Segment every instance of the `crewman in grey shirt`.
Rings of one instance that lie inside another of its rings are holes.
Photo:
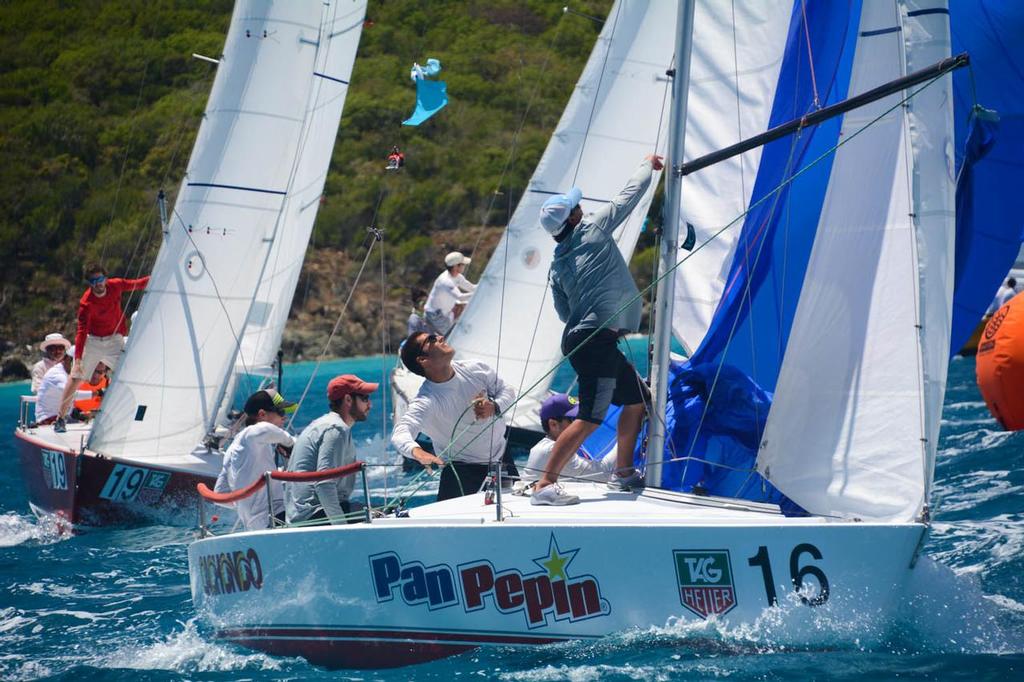
[[[591,215],[584,216],[581,207],[582,191],[574,186],[568,193],[553,196],[543,203],[540,214],[541,225],[557,242],[549,277],[555,310],[565,325],[561,347],[579,377],[579,410],[577,418],[557,438],[548,461],[547,469],[537,482],[531,500],[533,504],[561,505],[578,503],[579,499],[556,486],[559,473],[585,440],[602,423],[610,403],[623,406],[617,426],[617,470],[607,485],[620,491],[643,487],[643,479],[633,468],[633,452],[649,397],[649,390],[632,365],[617,347],[617,341],[622,335],[639,330],[642,303],[628,267],[614,239],[614,230],[623,223],[640,201],[650,184],[653,172],[663,168],[661,156],[647,156],[618,195]]]
[[[353,462],[356,454],[350,428],[356,421],[366,421],[371,406],[370,395],[378,390],[379,384],[365,381],[354,375],[340,375],[330,381],[327,390],[330,411],[312,422],[296,440],[288,466],[289,472],[305,472],[322,471],[347,465]],[[288,523],[317,521],[334,524],[347,523],[346,515],[351,511],[349,497],[354,486],[354,475],[310,483],[285,482],[285,510]]]

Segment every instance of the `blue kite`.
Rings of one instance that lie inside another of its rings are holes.
[[[415,62],[409,75],[417,87],[416,109],[407,120],[403,121],[403,125],[417,126],[430,118],[447,105],[448,101],[445,82],[428,80],[428,77],[435,77],[441,71],[441,64],[437,59],[429,58],[425,67]]]

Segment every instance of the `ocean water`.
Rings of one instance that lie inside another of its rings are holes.
[[[771,641],[771,623],[728,630],[716,624],[675,625],[623,632],[595,642],[558,644],[534,649],[484,649],[433,663],[390,671],[326,671],[298,659],[272,657],[215,641],[194,612],[189,594],[186,548],[193,536],[192,528],[172,525],[89,529],[72,536],[60,535],[53,523],[31,516],[20,482],[13,437],[3,439],[0,453],[7,465],[0,468],[0,679],[118,680],[319,679],[343,680],[482,679],[534,682],[553,680],[786,679],[915,679],[1024,680],[1024,433],[1003,433],[988,413],[975,385],[973,359],[956,359],[951,363],[936,476],[934,528],[928,540],[912,606],[885,644],[868,649],[842,636],[842,623],[836,623],[836,639],[830,646],[809,651],[778,646]],[[378,357],[329,362],[320,367],[298,421],[300,425],[321,414],[324,385],[333,374],[354,372],[368,380],[379,380],[394,361]],[[378,464],[395,461],[384,447],[383,406],[377,401],[369,421],[356,426],[355,435],[363,457]],[[0,421],[13,429],[24,384],[0,386]],[[309,363],[287,367],[283,392],[292,399],[301,393],[314,367]],[[407,475],[377,469],[372,481],[375,492],[401,483]],[[571,377],[563,371],[555,384],[565,386]],[[641,341],[632,344],[638,358],[643,355]]]

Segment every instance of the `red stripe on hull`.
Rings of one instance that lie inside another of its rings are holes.
[[[537,645],[566,641],[563,637],[534,637],[519,635],[478,634],[459,632],[297,628],[239,628],[219,631],[218,638],[274,655],[287,656],[301,656],[313,664],[329,668],[391,668],[427,662],[460,654],[474,649],[481,645]]]
[[[38,510],[56,514],[78,525],[107,525],[150,519],[157,515],[163,520],[172,520],[174,516],[193,523],[198,498],[195,485],[201,482],[213,486],[214,478],[163,469],[134,462],[127,462],[48,447],[44,442],[16,431],[22,477],[31,504]],[[152,476],[166,476],[165,483],[160,489],[147,488],[142,484]],[[136,470],[143,472],[135,475],[139,485],[131,487],[127,478]],[[123,483],[117,478],[118,472],[126,479]]]

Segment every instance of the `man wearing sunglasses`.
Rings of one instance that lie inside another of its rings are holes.
[[[108,278],[106,270],[102,266],[94,265],[86,269],[86,279],[90,288],[81,296],[77,317],[77,329],[74,346],[76,350],[70,378],[65,388],[58,417],[54,424],[54,431],[66,432],[65,418],[71,407],[74,395],[79,386],[86,378],[91,376],[97,365],[101,362],[111,369],[115,369],[124,346],[127,331],[126,318],[121,306],[122,293],[144,289],[149,280],[148,276],[136,279]]]
[[[584,216],[581,207],[582,191],[574,186],[567,194],[554,195],[545,201],[540,212],[540,224],[557,242],[549,276],[553,303],[559,318],[566,324],[560,346],[579,376],[579,413],[575,421],[560,434],[552,450],[546,471],[537,482],[531,500],[533,504],[578,504],[578,498],[563,491],[556,484],[560,472],[584,441],[602,422],[610,404],[623,406],[617,425],[618,473],[609,480],[609,486],[623,491],[643,487],[642,477],[633,468],[633,452],[650,392],[634,368],[617,347],[617,341],[623,334],[637,331],[641,320],[642,302],[630,272],[614,238],[614,232],[629,216],[649,187],[653,173],[663,167],[661,156],[647,156],[618,195],[592,214]]]
[[[283,427],[286,413],[294,410],[296,404],[286,401],[275,389],[269,388],[254,392],[244,404],[245,426],[235,437],[225,453],[221,471],[214,486],[217,493],[231,492],[249,486],[266,472],[276,469],[276,446],[292,447],[294,439]],[[268,509],[267,498],[268,492],[265,487],[252,495],[235,503],[235,509],[246,530],[256,530],[271,527],[271,520]],[[285,512],[283,490],[279,481],[271,480],[270,496],[276,520],[284,522]]]
[[[422,333],[411,334],[403,344],[400,354],[403,364],[412,372],[426,378],[420,390],[394,428],[391,442],[404,457],[415,459],[430,471],[432,465],[443,466],[437,501],[477,493],[490,471],[491,465],[504,460],[506,423],[501,415],[515,400],[515,391],[499,377],[494,369],[482,362],[453,360],[455,352],[442,335]],[[430,438],[439,457],[427,452],[416,443],[415,438],[420,432]]]
[[[379,384],[364,381],[354,374],[335,376],[328,384],[327,393],[330,411],[312,422],[298,437],[289,461],[288,472],[323,471],[351,464],[357,458],[350,428],[357,422],[366,421],[371,407],[371,395],[377,391]],[[342,524],[347,522],[346,516],[351,510],[349,499],[355,483],[354,475],[311,483],[289,482],[285,484],[285,506],[288,523],[311,522]]]

